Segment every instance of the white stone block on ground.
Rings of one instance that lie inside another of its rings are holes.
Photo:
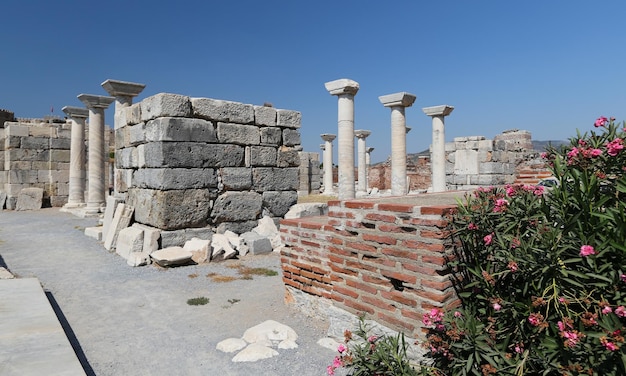
[[[131,253],[137,253],[143,251],[144,238],[144,231],[137,227],[128,227],[120,230],[117,240],[116,253],[125,259],[128,259]]]
[[[246,232],[240,236],[244,243],[248,248],[250,253],[255,255],[269,253],[273,251],[272,245],[269,239],[258,234],[254,232]]]
[[[232,360],[232,362],[252,362],[273,357],[279,355],[277,351],[269,347],[257,344],[251,344],[237,354]]]
[[[293,205],[285,215],[284,218],[287,219],[294,219],[312,216],[319,216],[328,214],[328,205],[324,203],[303,203],[299,204]]]
[[[336,351],[340,343],[335,340],[334,339],[329,337],[325,337],[317,341],[317,344],[323,347],[331,350]]]
[[[4,267],[0,267],[0,279],[14,279],[15,277],[14,275],[5,268]]]
[[[41,209],[42,205],[43,195],[43,188],[32,188],[25,188],[21,189],[18,195],[17,202],[15,210],[17,211],[32,210],[36,210]]]
[[[130,266],[136,267],[141,266],[148,265],[152,262],[151,261],[150,253],[146,252],[136,252],[130,254],[127,259],[127,264]]]
[[[234,233],[233,231],[227,230],[223,233],[228,239],[231,245],[234,249],[238,250],[241,244],[241,240],[238,234]]]
[[[238,338],[229,338],[220,342],[216,345],[216,349],[223,352],[230,353],[238,351],[243,349],[249,344],[242,339]]]
[[[265,216],[258,221],[258,225],[252,231],[260,235],[269,239],[271,243],[273,249],[278,248],[282,246],[282,242],[279,231],[274,222],[272,218],[268,216]]]
[[[103,221],[103,229],[102,233],[105,238],[113,220],[114,214],[118,204],[123,202],[122,198],[118,198],[113,196],[106,196],[106,208],[104,212]]]
[[[168,247],[151,253],[150,256],[158,265],[163,266],[168,266],[183,265],[189,263],[191,260],[192,256],[191,252],[185,250],[181,247]]]
[[[98,226],[96,227],[89,227],[85,228],[84,233],[86,236],[91,237],[99,241],[102,241],[102,226]]]
[[[294,349],[298,348],[298,346],[296,342],[291,340],[284,340],[279,343],[277,347],[280,349]]]
[[[144,232],[143,250],[142,251],[149,254],[159,249],[159,241],[161,234],[160,230],[156,228],[142,224],[134,223],[131,227],[136,227],[142,229]]]
[[[226,259],[231,258],[236,256],[237,252],[235,249],[233,249],[229,240],[224,234],[214,234],[211,241],[211,246],[212,250],[211,255],[211,260],[216,260],[219,258]]]
[[[208,261],[210,245],[212,241],[196,238],[192,238],[191,240],[187,241],[182,248],[192,253],[192,260],[198,264],[203,263]]]
[[[243,339],[250,344],[268,340],[277,345],[281,342],[287,340],[295,342],[299,336],[297,334],[293,329],[288,326],[272,320],[269,320],[250,328],[244,332]]]

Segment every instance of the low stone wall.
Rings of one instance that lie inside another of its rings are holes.
[[[0,149],[2,165],[0,170],[0,183],[7,195],[6,209],[14,209],[19,192],[24,188],[42,188],[44,192],[44,201],[53,206],[59,207],[65,204],[69,193],[70,131],[70,123],[58,123],[36,122],[31,123],[15,122],[5,122],[5,128],[0,130]]]
[[[427,194],[403,197],[401,201],[397,199],[377,199],[329,202],[329,216],[282,220],[280,228],[282,240],[286,246],[281,252],[281,262],[283,270],[283,280],[289,291],[300,300],[305,296],[313,300],[322,299],[326,303],[356,315],[364,313],[366,317],[394,330],[404,332],[408,337],[417,338],[422,335],[421,324],[422,315],[434,307],[448,308],[457,302],[445,265],[445,257],[451,253],[451,243],[446,239],[447,215],[455,206],[452,202],[461,194],[457,192],[445,194]],[[314,301],[307,306],[320,306]]]
[[[300,135],[301,116],[299,112],[207,98],[192,98],[182,95],[161,93],[126,108],[120,117],[122,126],[116,130],[116,191],[127,194],[127,202],[135,207],[135,221],[163,230],[176,230],[188,228],[211,227],[220,232],[227,230],[242,233],[250,230],[257,225],[257,220],[265,215],[275,218],[282,217],[297,200]]]

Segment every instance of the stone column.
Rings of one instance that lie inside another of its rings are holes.
[[[358,179],[357,192],[366,193],[367,191],[367,172],[366,149],[366,139],[372,132],[368,130],[356,130],[354,133],[358,140],[357,143],[358,167]]]
[[[133,99],[142,92],[146,85],[142,84],[109,79],[100,84],[111,96],[115,97],[115,104],[114,127],[115,132],[116,130],[126,125],[125,115],[123,109],[132,105]],[[114,185],[113,183],[115,197],[119,195],[118,182],[118,173],[117,168],[114,168],[113,174]],[[115,151],[119,150],[123,146],[115,144]]]
[[[85,205],[85,198],[84,196],[85,188],[85,128],[86,120],[89,115],[89,111],[85,108],[66,106],[61,109],[72,120],[71,131],[70,159],[69,180],[69,192],[68,201],[64,208],[68,209],[81,207]]]
[[[332,142],[337,136],[333,134],[322,134],[321,138],[325,141],[323,158],[324,174],[323,180],[324,188],[323,195],[333,195],[333,157]]]
[[[351,199],[355,198],[354,155],[354,97],[359,89],[359,84],[353,80],[345,79],[341,79],[325,83],[325,87],[330,94],[338,96],[338,143],[339,187],[338,198],[341,200]]]
[[[432,180],[432,192],[442,192],[446,191],[445,162],[445,142],[444,121],[444,117],[448,115],[453,111],[454,107],[446,105],[439,105],[441,106],[426,107],[422,109],[424,113],[432,118],[432,137],[431,158]]]
[[[368,170],[369,170],[371,163],[371,152],[375,150],[375,148],[373,147],[367,147],[366,150],[366,165]]]
[[[380,102],[386,107],[391,107],[391,194],[397,196],[406,195],[408,191],[406,168],[406,129],[405,108],[411,106],[414,102],[417,96],[404,92],[400,92],[379,97]]]
[[[77,96],[89,110],[89,118],[88,169],[88,192],[87,205],[85,210],[85,214],[98,214],[105,202],[105,156],[108,156],[108,150],[105,149],[104,136],[104,110],[116,99],[112,97],[85,94],[81,94]]]

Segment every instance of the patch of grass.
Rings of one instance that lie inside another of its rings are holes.
[[[232,276],[221,275],[216,273],[209,273],[208,275],[207,273],[207,278],[211,278],[213,282],[221,283],[230,282],[235,280],[239,278]]]
[[[201,305],[205,305],[209,303],[209,298],[203,297],[198,297],[196,298],[192,298],[187,300],[187,304],[190,305],[194,306]]]
[[[238,271],[244,278],[247,277],[251,277],[252,275],[267,276],[274,276],[279,275],[277,271],[266,268],[256,267],[258,268],[241,267]]]

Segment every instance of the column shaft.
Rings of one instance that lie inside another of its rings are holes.
[[[332,141],[325,141],[325,148],[323,157],[324,175],[324,195],[333,195],[333,158]]]
[[[405,108],[401,106],[393,106],[391,109],[391,136],[392,142],[391,149],[391,191],[392,195],[407,195],[406,164],[406,131]]]
[[[339,199],[343,200],[355,198],[354,149],[354,95],[350,94],[343,94],[338,96],[338,159],[339,169],[338,173],[339,187]]]
[[[87,211],[99,210],[101,206],[105,203],[105,194],[104,173],[105,161],[104,122],[104,108],[89,108],[89,153],[88,188]]]
[[[68,204],[72,205],[79,206],[85,203],[84,193],[85,191],[85,177],[86,173],[85,168],[85,118],[72,119],[71,132],[70,159],[69,182],[69,191]]]
[[[431,150],[432,182],[433,192],[442,192],[446,191],[445,162],[445,145],[444,122],[444,116],[433,116],[432,119],[432,152]]]

